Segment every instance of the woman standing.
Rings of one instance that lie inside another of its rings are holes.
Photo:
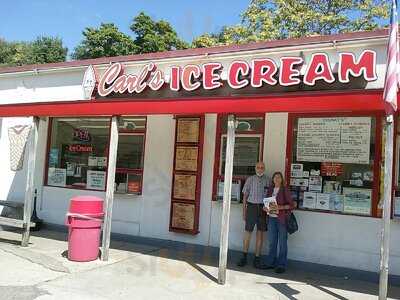
[[[269,268],[275,268],[275,273],[281,273],[285,272],[287,265],[287,239],[288,235],[286,225],[287,219],[295,205],[291,197],[290,192],[285,185],[284,179],[281,172],[274,172],[272,179],[272,183],[267,192],[267,197],[276,197],[276,204],[274,203],[270,204],[269,208],[263,208],[269,214],[268,223],[268,229],[269,251],[266,262],[266,266]],[[277,251],[279,246],[279,252]]]

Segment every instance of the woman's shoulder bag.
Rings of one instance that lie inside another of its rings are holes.
[[[292,234],[298,231],[298,225],[297,220],[293,212],[289,212],[291,213],[286,217],[286,224],[287,232],[290,234]],[[286,198],[286,190],[285,193],[285,199],[288,204],[288,202]]]

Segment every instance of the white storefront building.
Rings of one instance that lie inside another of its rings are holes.
[[[253,171],[252,166],[259,159],[264,160],[269,177],[276,171],[283,171],[299,207],[295,212],[301,230],[289,237],[289,259],[375,272],[379,271],[381,214],[378,204],[382,195],[382,122],[384,114],[382,96],[385,70],[387,31],[376,31],[234,46],[176,51],[171,52],[0,69],[0,199],[23,202],[25,192],[27,160],[20,171],[11,171],[9,128],[32,123],[32,116],[40,117],[34,186],[37,191],[37,215],[47,223],[63,225],[71,197],[78,195],[95,195],[105,199],[109,123],[112,116],[121,116],[119,152],[111,231],[117,233],[219,247],[222,202],[219,198],[223,177],[226,114],[235,114],[239,122],[234,170],[234,187],[230,218],[229,249],[241,250],[243,230],[242,205],[236,196],[246,177]],[[391,225],[390,274],[400,275],[400,225],[395,216],[397,210],[394,204]],[[138,75],[130,82],[120,80],[122,73]],[[93,92],[83,89],[84,78],[86,89],[96,80],[97,84]],[[104,73],[114,66],[115,74],[105,78]],[[147,85],[141,89],[138,83],[142,74]],[[397,162],[393,187],[397,189]],[[182,128],[177,129],[180,120]]]

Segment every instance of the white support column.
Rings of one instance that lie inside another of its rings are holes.
[[[30,227],[32,211],[34,184],[35,165],[37,150],[38,133],[39,121],[39,117],[33,117],[33,125],[30,134],[29,142],[27,150],[28,155],[27,176],[27,180],[25,192],[24,206],[23,225],[23,230],[21,246],[27,247],[29,243],[30,231]]]
[[[117,156],[119,134],[118,133],[118,117],[114,116],[113,115],[111,124],[110,145],[108,161],[107,182],[106,192],[105,207],[105,213],[103,229],[102,243],[102,247],[101,260],[106,261],[108,260],[109,256],[110,237],[111,231],[112,211],[115,186],[115,176]]]
[[[219,266],[218,281],[219,284],[226,284],[226,269],[227,265],[228,243],[229,225],[229,221],[231,201],[231,189],[232,185],[233,163],[234,154],[235,136],[235,130],[236,124],[234,115],[228,115],[227,135],[226,156],[225,164],[224,183],[223,207],[222,214],[222,218],[220,240]]]
[[[392,183],[393,153],[393,142],[394,134],[393,136],[394,128],[393,130],[394,124],[393,115],[389,115],[391,116],[387,116],[386,125],[385,148],[385,159],[384,182],[384,197],[382,221],[381,251],[380,268],[379,295],[379,300],[387,299],[388,277],[389,248],[390,236],[391,202],[392,204]]]

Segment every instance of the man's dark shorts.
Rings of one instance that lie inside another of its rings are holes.
[[[262,231],[266,231],[267,229],[267,215],[265,211],[263,209],[263,204],[255,204],[247,202],[247,206],[245,222],[245,230],[251,233],[254,229],[255,225],[257,225],[257,230]]]

